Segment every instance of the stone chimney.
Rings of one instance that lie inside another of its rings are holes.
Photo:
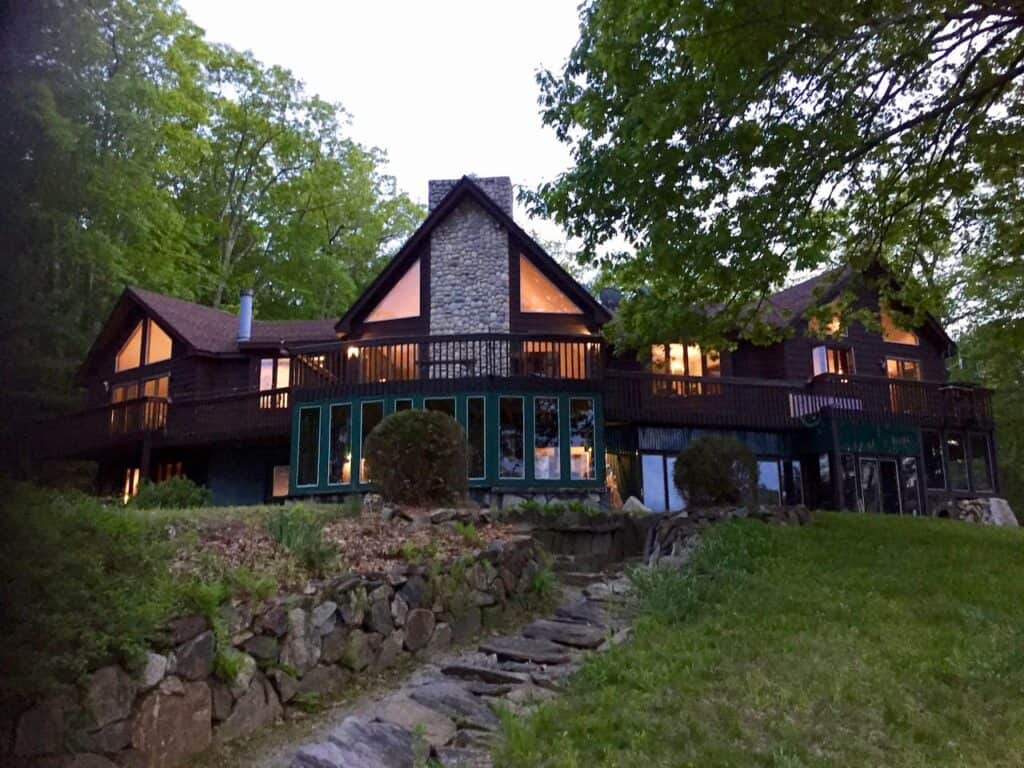
[[[477,177],[470,174],[469,178],[481,188],[489,198],[495,202],[510,218],[513,214],[513,195],[510,177]],[[461,179],[451,179],[449,180],[430,180],[428,184],[428,210],[433,211],[450,190],[458,183]]]
[[[253,316],[253,299],[254,293],[252,289],[242,289],[240,296],[240,306],[238,320],[237,342],[248,342],[251,338]]]

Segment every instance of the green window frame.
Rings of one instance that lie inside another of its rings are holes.
[[[295,482],[296,488],[315,488],[319,485],[320,475],[321,407],[317,406],[303,406],[298,409],[297,421],[296,462]],[[308,476],[304,473],[304,469],[313,468],[313,475],[312,482],[308,482]],[[313,457],[312,464],[308,463],[308,458],[305,451],[313,450]],[[308,442],[305,438],[307,434],[312,434],[312,443]]]
[[[352,463],[353,459],[352,430],[353,425],[352,402],[343,403],[332,403],[329,407],[329,427],[328,472],[327,481],[328,485],[337,486],[352,485]],[[338,429],[339,425],[336,421],[336,414],[340,416],[344,412],[345,429],[347,453],[347,457],[338,462],[338,450],[341,433]],[[340,471],[336,478],[336,466]],[[345,470],[347,464],[347,477],[345,477]]]

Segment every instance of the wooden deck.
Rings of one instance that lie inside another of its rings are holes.
[[[823,376],[807,382],[737,378],[672,376],[607,368],[608,352],[602,339],[581,336],[482,334],[350,342],[292,351],[290,388],[262,392],[251,391],[175,400],[147,397],[73,413],[42,426],[31,438],[37,456],[94,457],[108,451],[137,446],[145,439],[154,447],[251,440],[288,441],[293,403],[332,397],[418,393],[447,393],[477,389],[532,391],[595,391],[603,393],[605,421],[610,423],[776,430],[810,426],[818,414],[828,412],[847,418],[935,427],[991,429],[991,391],[976,387],[859,376]]]

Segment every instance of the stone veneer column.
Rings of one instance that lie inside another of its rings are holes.
[[[466,198],[431,234],[430,268],[431,282],[430,333],[434,335],[509,331],[509,244],[507,231],[474,201]]]

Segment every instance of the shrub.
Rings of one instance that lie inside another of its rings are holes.
[[[337,549],[323,538],[323,522],[315,511],[299,506],[291,508],[285,507],[275,512],[268,521],[267,525],[270,535],[297,558],[308,571],[316,575],[322,575],[337,559]]]
[[[172,550],[157,527],[119,507],[106,506],[85,494],[45,491],[28,485],[0,482],[0,623],[0,680],[0,698],[11,696],[36,697],[63,684],[73,683],[80,675],[114,659],[128,664],[140,655],[157,626],[169,613],[175,596],[168,568]]]
[[[754,504],[756,500],[758,466],[756,458],[750,449],[736,438],[713,435],[698,437],[679,454],[675,463],[673,478],[675,484],[690,506],[701,507],[724,505]]]
[[[448,415],[439,412],[408,410],[389,415],[367,437],[364,452],[371,478],[378,484],[385,499],[394,503],[414,505],[443,504],[455,501],[465,493],[467,486],[466,440],[461,426]]]
[[[206,506],[210,504],[211,496],[208,489],[183,475],[177,476],[156,484],[146,482],[141,485],[137,495],[128,502],[136,508],[144,509],[165,508],[189,508]]]

